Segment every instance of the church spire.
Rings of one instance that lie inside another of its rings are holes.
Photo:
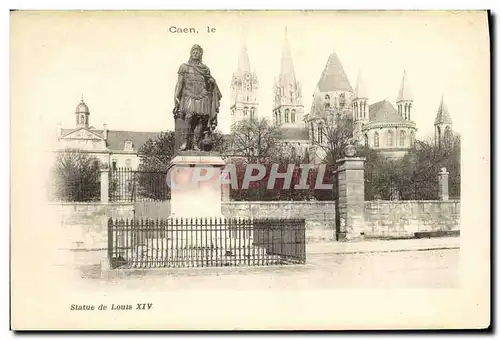
[[[413,96],[406,71],[405,69],[403,75],[401,82],[401,85],[399,91],[396,103],[398,108],[398,113],[406,120],[411,120],[411,114],[413,106]]]
[[[413,101],[413,96],[407,75],[406,70],[404,70],[400,88],[398,95],[397,102],[404,101]]]
[[[242,49],[239,57],[238,64],[238,73],[240,74],[251,73],[250,61],[249,60],[248,51],[246,43],[244,39]]]
[[[293,84],[296,82],[293,60],[291,54],[291,50],[289,41],[288,36],[287,27],[285,27],[285,36],[283,50],[282,49],[281,68],[280,77],[283,81],[287,81],[288,83]]]
[[[364,98],[364,99],[368,98],[368,93],[367,88],[364,82],[363,76],[361,71],[359,71],[358,74],[357,82],[355,92],[355,98],[357,99]]]

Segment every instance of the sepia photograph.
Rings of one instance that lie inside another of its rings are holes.
[[[488,11],[35,11],[10,11],[11,219],[11,330],[309,330],[484,329],[490,326],[490,26]]]

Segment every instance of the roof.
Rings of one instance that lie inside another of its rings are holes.
[[[75,113],[89,113],[89,109],[88,107],[83,100],[83,98],[82,98],[80,103],[77,106],[75,110]]]
[[[338,57],[334,51],[329,57],[329,58],[318,83],[318,87],[321,92],[342,91],[353,91],[348,79]]]
[[[398,95],[397,101],[411,101],[413,100],[413,96],[409,82],[406,72],[407,71],[404,71],[402,80]]]
[[[160,132],[149,132],[127,131],[118,131],[108,130],[107,145],[110,150],[123,150],[125,141],[129,140],[132,142],[134,150],[138,151],[149,139],[153,139],[157,138],[160,134]]]
[[[451,116],[445,103],[444,102],[443,98],[442,96],[441,100],[435,120],[435,125],[440,124],[452,124],[452,121]]]
[[[107,141],[107,146],[109,150],[116,151],[122,151],[126,140],[130,140],[132,142],[134,150],[137,151],[150,139],[156,139],[160,134],[160,132],[150,132],[128,131],[124,131],[108,130]],[[86,129],[97,135],[104,139],[103,130],[91,129]],[[81,129],[81,128],[74,129],[61,129],[61,135],[64,136],[74,131]]]
[[[299,127],[301,128],[284,128],[283,131],[283,139],[287,141],[294,140],[304,140],[308,141],[309,139],[308,129],[303,127]]]
[[[388,100],[383,100],[370,105],[369,106],[369,117],[370,123],[392,123],[407,122],[397,111],[394,107]]]

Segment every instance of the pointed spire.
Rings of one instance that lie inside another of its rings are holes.
[[[444,101],[444,97],[442,94],[441,99],[441,101],[436,116],[434,125],[443,124],[452,124],[452,121],[451,116],[446,105]]]
[[[243,39],[243,46],[241,50],[240,56],[238,60],[238,73],[240,74],[247,73],[251,73],[252,71],[250,67],[250,59],[248,56],[248,51],[246,38],[245,33],[245,29],[243,26],[243,33],[242,31]]]
[[[404,70],[404,71],[398,95],[397,102],[404,101],[411,101],[413,100],[413,96],[409,82],[406,72],[406,70]]]
[[[355,98],[362,98],[367,99],[368,97],[368,93],[366,85],[365,85],[363,77],[361,71],[358,71],[358,75],[356,87],[355,92]]]
[[[280,78],[288,83],[295,84],[296,82],[293,60],[292,58],[290,44],[288,38],[287,27],[285,27],[285,36],[283,50],[282,49],[281,67]]]
[[[352,87],[349,81],[338,57],[335,51],[330,54],[329,58],[318,83],[319,92],[344,91],[352,91]]]

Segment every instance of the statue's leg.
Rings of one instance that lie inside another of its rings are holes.
[[[193,149],[199,151],[200,149],[200,142],[202,138],[203,132],[203,121],[200,116],[197,116],[194,123],[195,124],[193,140]]]
[[[190,141],[192,138],[193,131],[192,130],[192,121],[193,119],[192,114],[188,113],[185,117],[185,126],[186,126],[185,130],[183,134],[182,143],[180,149],[180,150],[184,151],[184,150],[188,149]]]

